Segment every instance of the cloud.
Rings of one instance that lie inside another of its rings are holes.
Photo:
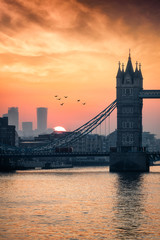
[[[156,25],[160,25],[160,20],[159,22],[160,17],[160,13],[159,8],[160,10],[160,4],[159,0],[148,1],[144,0],[138,1],[140,0],[127,0],[129,1],[123,0],[120,1],[118,0],[111,1],[107,0],[98,0],[100,1],[92,0],[78,0],[78,1],[92,10],[97,9],[109,17],[112,21],[116,21],[120,18],[124,20],[131,27],[135,27],[135,28],[144,23],[146,19],[152,26]]]
[[[107,1],[73,0],[63,1],[53,0],[40,1],[6,0],[0,3],[2,11],[0,23],[1,30],[0,39],[1,40],[0,47],[0,52],[7,52],[18,53],[22,55],[40,55],[59,52],[59,53],[74,51],[96,51],[117,54],[115,52],[119,49],[125,49],[126,40],[131,47],[134,46],[134,41],[138,44],[144,43],[144,38],[149,44],[151,34],[153,38],[159,38],[158,32],[159,20],[158,1],[154,0],[153,4],[142,1],[139,3],[136,1]],[[155,34],[154,30],[158,30]]]

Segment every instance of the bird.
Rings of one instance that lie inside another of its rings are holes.
[[[64,96],[64,98],[68,98],[68,96]]]
[[[82,103],[84,105],[87,103]]]
[[[58,95],[53,96],[56,97],[58,97]]]
[[[61,100],[61,98],[60,98],[56,100]]]
[[[77,102],[80,102],[80,99],[78,99]]]
[[[59,104],[62,106],[65,104],[63,103]]]

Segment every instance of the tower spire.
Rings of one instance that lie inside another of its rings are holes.
[[[117,74],[117,78],[121,77],[121,72],[122,74],[121,69],[121,64],[119,60],[118,64],[119,66]]]
[[[124,63],[122,63],[122,72],[124,72]]]
[[[139,75],[142,80],[143,78],[141,70],[141,63],[139,63]]]
[[[136,62],[136,66],[135,70],[134,77],[137,78],[139,77],[138,64],[137,60]]]
[[[132,64],[131,59],[131,51],[129,48],[129,54],[128,61],[125,72],[126,73],[130,74],[130,76],[133,76],[134,73]]]
[[[129,59],[131,59],[131,49],[129,49]]]

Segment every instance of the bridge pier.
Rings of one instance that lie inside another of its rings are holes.
[[[149,160],[146,153],[144,152],[111,152],[110,155],[110,172],[149,172]]]

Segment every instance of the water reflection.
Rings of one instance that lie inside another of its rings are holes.
[[[117,181],[117,190],[116,195],[117,195],[115,204],[114,208],[115,218],[115,225],[117,239],[141,239],[140,233],[141,233],[143,222],[144,224],[144,204],[143,183],[143,176],[142,174],[134,173],[120,173],[122,174],[118,174]]]
[[[67,240],[75,239],[82,240],[93,239],[97,240],[106,239],[108,240],[121,239],[133,240],[138,239],[160,239],[160,234],[159,225],[160,227],[159,212],[160,208],[159,201],[160,174],[123,174],[109,173],[108,169],[102,168],[85,168],[63,169],[51,170],[19,171],[14,174],[0,174],[0,239],[12,239],[16,240],[29,239],[69,239]]]

